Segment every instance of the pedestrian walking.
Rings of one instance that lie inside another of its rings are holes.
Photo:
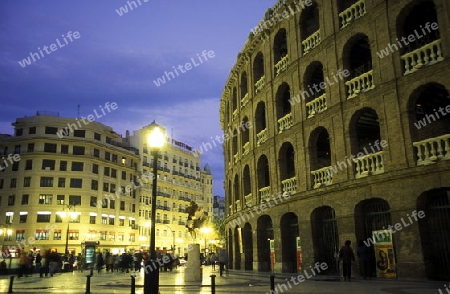
[[[22,252],[20,256],[19,264],[20,268],[19,266],[18,278],[22,277],[25,275],[26,278],[27,276],[28,258],[25,252]]]
[[[212,270],[215,270],[216,263],[217,261],[217,257],[215,253],[211,253],[210,257],[210,261],[212,266]]]
[[[36,272],[37,273],[41,274],[41,268],[42,256],[41,256],[39,251],[36,255],[35,260],[36,270],[35,268]]]
[[[101,252],[99,252],[96,259],[96,265],[98,273],[100,273],[104,264],[104,261],[103,256]]]
[[[226,250],[224,249],[220,249],[219,252],[219,270],[220,276],[223,276],[223,272],[225,269],[225,267],[228,262],[228,254]]]
[[[370,268],[370,252],[371,254],[369,247],[365,246],[364,241],[360,240],[358,244],[357,251],[357,256],[359,257],[362,267],[362,275],[364,279],[371,278],[372,276]]]
[[[351,268],[352,262],[355,262],[355,256],[353,250],[350,246],[351,245],[351,241],[350,240],[346,240],[343,247],[340,249],[339,254],[340,261],[344,262],[343,263],[343,271],[344,281],[351,281]]]
[[[107,260],[106,259],[107,265],[107,269],[110,269],[112,274],[114,271],[114,258],[113,254],[109,254]]]

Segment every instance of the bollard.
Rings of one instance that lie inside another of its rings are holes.
[[[216,275],[212,275],[210,276],[211,278],[211,293],[214,294],[215,294],[215,279]]]
[[[275,291],[275,280],[274,282],[275,278],[275,275],[271,275],[270,278],[270,286],[272,291]]]
[[[13,283],[15,276],[10,276],[10,281],[8,293],[13,293]]]
[[[136,276],[134,275],[130,275],[131,279],[131,294],[135,294],[135,280]]]
[[[86,275],[87,280],[86,283],[86,289],[85,294],[89,294],[91,293],[90,290],[90,283],[91,275]]]

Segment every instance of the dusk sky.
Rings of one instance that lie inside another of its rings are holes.
[[[13,134],[12,122],[19,117],[35,115],[37,110],[58,112],[61,117],[77,117],[77,105],[80,104],[80,117],[92,114],[108,101],[117,103],[118,109],[95,121],[112,127],[117,132],[124,135],[127,129],[132,133],[155,120],[167,129],[168,135],[195,148],[222,133],[219,121],[219,102],[226,80],[239,52],[243,47],[251,29],[259,23],[267,9],[275,4],[276,0],[183,1],[179,0],[163,1],[149,0],[129,1],[133,11],[125,0],[31,1],[17,0],[1,0],[0,8],[0,133]],[[202,168],[207,162],[211,166],[214,179],[214,193],[223,196],[224,165],[221,147],[206,152],[202,157]],[[176,76],[158,87],[153,81],[180,64],[184,65],[190,61],[192,69]],[[197,55],[205,51],[214,51],[214,56],[199,63]],[[117,11],[126,5],[128,12],[120,11],[121,17]],[[30,66],[21,61],[28,58]],[[196,61],[198,65],[193,64],[191,57]]]

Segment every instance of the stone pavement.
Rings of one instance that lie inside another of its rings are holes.
[[[378,279],[368,280],[355,279],[350,282],[339,281],[338,277],[322,276],[317,276],[296,285],[292,281],[289,285],[286,281],[291,281],[294,274],[276,274],[275,283],[278,293],[291,294],[296,293],[307,294],[314,293],[325,294],[329,293],[338,294],[360,293],[369,294],[432,294],[439,293],[438,288],[442,289],[442,293],[447,293],[444,289],[444,284],[448,284],[448,282],[411,281],[383,280]],[[211,274],[216,274],[216,293],[243,293],[247,294],[254,293],[270,293],[270,273],[259,273],[240,271],[231,271],[222,277],[219,276],[217,271],[212,271],[210,266],[203,268],[203,281],[198,283],[192,282],[184,283],[184,268],[182,267],[172,272],[160,272],[160,293],[190,294],[197,293],[211,293]],[[82,274],[78,272],[57,274],[53,277],[40,278],[36,273],[32,277],[14,278],[13,293],[85,293],[86,277],[89,272],[85,270]],[[91,279],[91,293],[131,293],[131,273],[108,273],[104,271],[98,275],[94,270],[94,275]],[[143,294],[143,284],[144,278],[143,271],[136,276],[136,294]],[[9,276],[0,276],[0,293],[7,293],[9,284]],[[277,284],[285,282],[285,286],[277,287]]]

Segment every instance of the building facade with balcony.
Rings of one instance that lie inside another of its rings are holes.
[[[12,230],[12,234],[5,237],[3,244],[8,249],[21,248],[27,250],[34,248],[42,250],[54,249],[64,254],[66,241],[70,252],[77,254],[82,252],[84,242],[100,242],[99,249],[117,253],[139,248],[137,225],[136,221],[138,198],[138,190],[135,185],[138,174],[139,157],[136,150],[128,146],[112,128],[96,122],[82,123],[81,120],[41,114],[35,116],[19,118],[13,123],[15,135],[5,135],[0,138],[0,150],[2,157],[8,158],[9,153],[21,159],[16,162],[2,162],[0,177],[0,222]]]
[[[280,0],[267,11],[257,30],[251,33],[230,74],[221,98],[220,117],[223,130],[232,129],[235,136],[224,144],[227,242],[231,268],[246,270],[293,272],[318,262],[327,262],[329,274],[337,273],[336,255],[346,239],[352,240],[354,250],[358,241],[371,239],[373,231],[385,229],[407,220],[402,229],[393,233],[393,254],[388,260],[398,277],[450,279],[449,240],[450,234],[450,4],[444,0],[402,0],[396,1],[376,0],[298,1]],[[238,129],[241,121],[253,123],[254,127],[243,132]],[[423,211],[426,217],[408,222],[413,212]],[[371,270],[376,273],[375,254],[372,250]],[[284,195],[284,201],[272,201],[278,195]],[[297,259],[299,248],[302,258]]]
[[[211,216],[213,212],[212,176],[210,167],[206,164],[202,170],[200,166],[200,157],[193,152],[192,148],[184,143],[168,138],[166,144],[158,152],[157,171],[158,169],[156,215],[156,250],[171,250],[175,246],[175,253],[182,255],[187,252],[187,246],[194,241],[186,227],[188,215],[186,209],[192,200],[196,202],[201,210],[207,212]],[[152,183],[150,180],[141,191],[138,207],[138,221],[140,236],[140,243],[142,248],[148,248],[150,232]],[[147,147],[147,140],[149,132],[149,125],[134,132],[130,139],[131,144],[139,150],[140,157],[139,172],[152,175],[154,163],[152,150]]]

